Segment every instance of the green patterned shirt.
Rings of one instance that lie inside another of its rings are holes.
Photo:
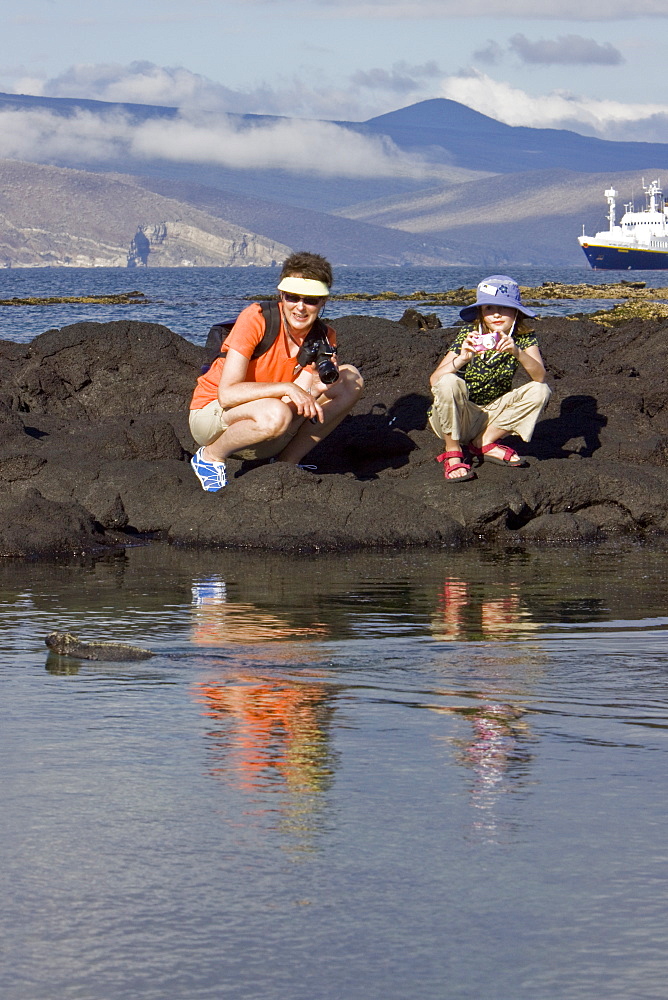
[[[486,351],[475,355],[457,374],[466,381],[470,401],[480,406],[490,403],[511,390],[513,377],[520,362],[507,352]],[[514,335],[515,343],[523,350],[538,343],[537,338],[532,330]],[[468,333],[477,328],[473,326],[466,326],[460,331],[450,347],[451,351],[460,354],[460,348]]]

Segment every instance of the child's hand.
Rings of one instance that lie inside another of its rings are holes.
[[[467,335],[460,348],[460,356],[468,362],[477,351],[475,338],[477,335],[477,331],[471,331]]]
[[[499,333],[497,344],[495,348],[496,351],[502,353],[510,353],[517,359],[519,355],[519,349],[510,333]]]

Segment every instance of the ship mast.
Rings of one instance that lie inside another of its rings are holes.
[[[658,205],[661,199],[662,191],[659,179],[652,182],[646,186],[643,179],[643,189],[646,195],[648,206],[648,211],[653,212],[657,212],[662,211],[662,206]]]
[[[604,193],[608,203],[609,209],[608,218],[610,231],[614,230],[615,224],[616,204],[615,200],[619,193],[613,188],[609,188]]]

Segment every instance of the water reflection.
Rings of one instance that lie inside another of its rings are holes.
[[[520,586],[515,583],[509,583],[502,594],[482,598],[476,597],[472,584],[468,580],[448,575],[438,591],[432,629],[434,637],[440,640],[460,640],[505,639],[520,631],[524,632],[538,627],[529,609],[522,605]]]
[[[454,714],[466,722],[471,728],[466,736],[452,735],[445,738],[455,750],[454,759],[473,774],[469,787],[471,804],[475,812],[471,825],[471,832],[487,842],[496,842],[509,828],[509,823],[500,813],[499,800],[502,795],[522,789],[527,785],[529,766],[533,757],[528,745],[533,738],[530,727],[525,717],[526,709],[519,705],[490,700],[489,695],[480,693],[472,695],[477,704],[463,706],[437,707],[435,711]]]
[[[486,643],[509,638],[537,627],[516,583],[490,588],[448,573],[437,585],[401,579],[335,591],[320,609],[316,600],[310,607],[311,622],[305,616],[306,600],[300,616],[277,599],[266,609],[247,599],[254,587],[247,581],[228,584],[221,574],[212,574],[192,580],[192,639],[197,645],[224,650],[225,658],[214,675],[193,685],[193,692],[210,724],[206,734],[206,772],[252,798],[255,816],[280,816],[279,826],[301,847],[312,846],[314,833],[322,826],[327,792],[331,785],[336,761],[330,745],[335,700],[343,688],[325,667],[315,670],[312,664],[323,659],[323,640],[356,632],[361,607],[368,626],[399,636],[407,608],[425,608],[433,639],[483,644],[449,663],[450,677],[468,685],[473,677],[484,687],[434,692],[440,697],[466,699],[466,704],[428,706],[465,720],[470,732],[464,737],[458,731],[443,738],[455,749],[454,760],[472,774],[470,797],[475,812],[471,832],[493,842],[507,827],[498,808],[501,795],[523,786],[532,757],[528,747],[532,735],[525,717],[529,685],[541,673],[542,655],[524,644],[521,653],[498,655]]]
[[[533,738],[526,716],[531,684],[542,672],[546,656],[532,646],[523,646],[519,654],[509,654],[508,648],[499,646],[497,655],[486,645],[467,657],[467,679],[484,679],[485,687],[478,690],[441,692],[446,696],[466,696],[466,705],[436,706],[435,711],[453,715],[466,722],[468,731],[463,735],[456,733],[440,738],[454,748],[454,760],[471,773],[470,800],[474,813],[470,828],[471,834],[493,844],[509,831],[507,812],[501,809],[501,796],[525,788],[532,756],[528,746]],[[517,582],[509,582],[500,589],[497,584],[492,594],[463,577],[448,575],[438,588],[431,633],[437,641],[460,642],[483,642],[513,640],[529,635],[540,627],[529,609],[523,604],[521,588]]]
[[[275,606],[271,612],[262,610],[256,605],[247,601],[234,601],[229,598],[226,581],[219,575],[213,575],[194,580],[192,586],[193,626],[192,638],[195,644],[202,646],[224,646],[228,644],[246,644],[261,643],[290,639],[317,638],[327,634],[327,627],[318,621],[303,627],[294,623],[287,615],[281,616]]]
[[[31,998],[272,996],[273,1000],[430,996],[472,996],[592,998],[665,995],[664,858],[666,739],[668,677],[666,658],[665,552],[628,546],[591,551],[366,553],[298,560],[251,553],[187,551],[158,546],[83,565],[0,565],[0,681],[3,698],[3,908],[0,931],[13,956],[0,980],[2,996]],[[117,639],[157,650],[148,666],[82,663],[78,676],[58,677],[44,670],[44,635],[53,630],[77,631],[85,640]]]
[[[321,671],[305,679],[286,678],[248,667],[248,647],[259,643],[273,664],[295,665],[295,645],[276,640],[300,640],[313,639],[326,633],[324,626],[298,627],[276,614],[267,613],[250,603],[229,601],[227,583],[218,575],[193,581],[193,641],[200,646],[227,646],[225,672],[193,684],[194,698],[203,705],[210,727],[206,732],[206,765],[208,776],[223,780],[253,799],[255,816],[279,816],[279,827],[301,851],[313,848],[313,836],[323,828],[322,815],[334,768],[334,756],[330,744],[330,731],[337,686],[326,682]]]
[[[266,790],[267,786],[279,784],[294,792],[319,792],[326,788],[331,774],[328,743],[328,731],[333,709],[330,703],[331,693],[324,685],[281,680],[252,674],[236,674],[217,685],[204,682],[196,684],[194,689],[199,701],[205,705],[205,715],[217,725],[207,734],[209,741],[209,773],[215,777],[235,770],[241,787],[248,791]]]

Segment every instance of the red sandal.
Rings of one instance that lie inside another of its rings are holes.
[[[436,461],[443,463],[443,470],[446,481],[453,483],[462,483],[476,478],[476,474],[472,470],[470,466],[462,461],[452,465],[447,465],[447,460],[453,458],[463,459],[464,455],[462,451],[445,452],[436,457]],[[451,473],[459,469],[467,469],[467,475],[456,477],[452,477]]]
[[[480,448],[471,444],[468,445],[469,452],[474,455],[491,463],[502,465],[507,467],[518,468],[527,467],[528,463],[514,450],[497,442],[493,442]],[[501,449],[503,455],[502,459],[488,454],[488,453],[495,448]],[[518,462],[513,461],[514,458],[520,458]]]

